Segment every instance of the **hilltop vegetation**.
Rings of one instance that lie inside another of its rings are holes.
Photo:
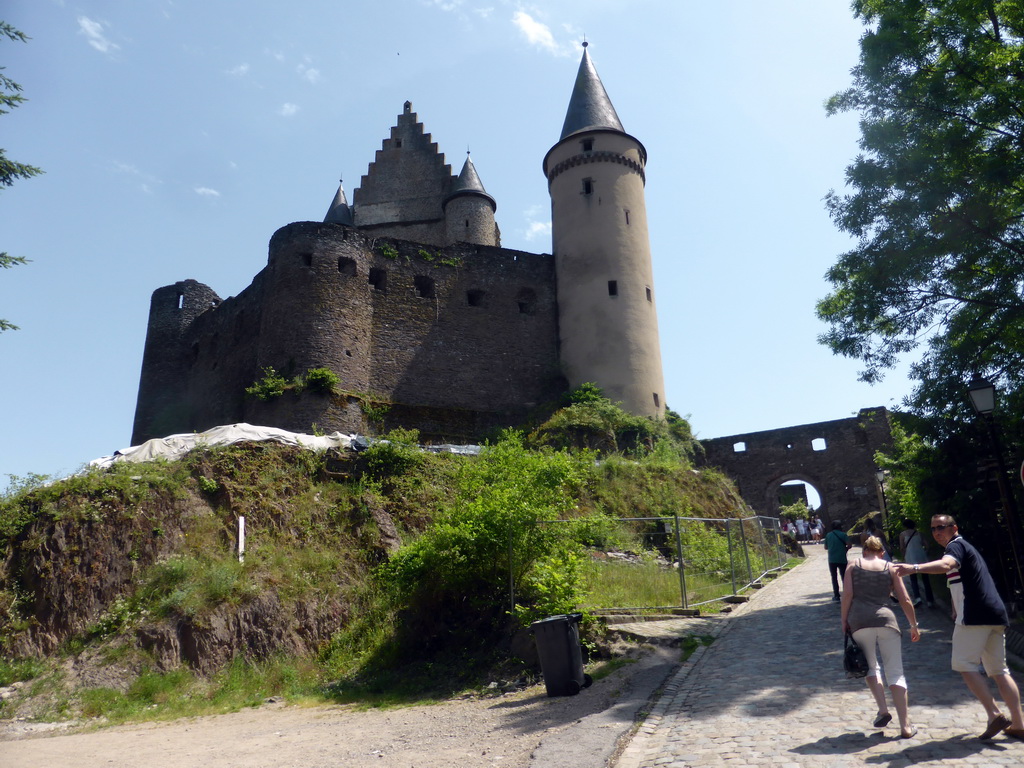
[[[715,471],[693,469],[689,458],[698,447],[681,418],[659,424],[627,416],[600,398],[572,404],[529,435],[509,431],[475,457],[426,452],[416,447],[416,433],[396,431],[364,451],[319,453],[267,443],[194,450],[180,461],[114,465],[46,485],[29,484],[0,501],[0,687],[26,678],[37,695],[50,691],[48,716],[138,717],[148,706],[183,714],[255,703],[270,695],[311,695],[363,701],[382,695],[447,695],[473,685],[482,669],[514,679],[530,673],[511,647],[517,631],[540,616],[577,610],[586,589],[579,564],[586,547],[609,540],[640,549],[644,530],[619,523],[616,518],[653,516],[734,517],[744,505],[728,481]],[[238,558],[238,518],[245,517],[245,561]],[[13,714],[13,706],[0,704],[0,716]]]

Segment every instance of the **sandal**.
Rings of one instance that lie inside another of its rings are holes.
[[[891,713],[887,712],[885,713],[879,714],[873,723],[873,728],[884,728],[892,719]]]
[[[906,731],[901,731],[900,738],[903,739],[908,739],[912,738],[917,735],[918,731],[916,727],[912,726]]]

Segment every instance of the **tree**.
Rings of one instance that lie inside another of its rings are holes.
[[[941,421],[965,412],[964,384],[973,372],[983,373],[1015,397],[1024,391],[1024,46],[1024,5],[1018,0],[854,0],[853,11],[866,25],[852,88],[833,96],[826,105],[830,114],[855,110],[861,114],[860,154],[846,170],[849,194],[829,193],[826,205],[836,225],[857,241],[825,275],[834,290],[817,304],[817,315],[832,327],[818,339],[836,353],[863,361],[862,380],[875,382],[910,352],[919,355],[910,370],[917,387],[908,403],[916,413]]]
[[[0,187],[10,187],[17,179],[25,179],[43,173],[39,168],[10,160],[4,150],[0,147]],[[0,67],[0,114],[5,114],[25,101],[21,93],[21,86],[3,74],[4,67]],[[11,41],[26,42],[28,38],[24,34],[5,22],[0,21],[0,38],[5,37]],[[8,268],[28,262],[24,257],[12,256],[5,252],[0,252],[0,268]],[[0,332],[7,330],[16,330],[18,327],[0,317]]]

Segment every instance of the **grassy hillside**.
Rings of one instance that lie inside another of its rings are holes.
[[[744,506],[729,481],[711,470],[694,471],[686,454],[694,448],[682,421],[672,429],[610,424],[601,404],[569,416],[572,431],[550,423],[528,437],[510,432],[475,458],[417,450],[414,433],[397,432],[362,453],[318,453],[266,443],[194,450],[181,461],[120,464],[46,485],[27,484],[0,501],[0,688],[22,681],[20,693],[0,705],[0,715],[105,716],[111,719],[215,711],[256,703],[271,695],[369,701],[402,695],[448,695],[484,679],[516,680],[533,673],[514,653],[515,633],[537,617],[576,610],[587,588],[577,563],[588,546],[611,539],[642,549],[643,526],[618,524],[614,518],[655,516],[734,517]],[[245,517],[245,561],[238,558],[238,518]],[[592,444],[597,434],[605,452],[579,447]]]

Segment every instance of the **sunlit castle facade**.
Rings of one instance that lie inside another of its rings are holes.
[[[267,265],[239,295],[221,300],[211,288],[191,279],[157,289],[152,297],[132,441],[202,430],[221,424],[246,422],[298,431],[380,432],[396,427],[418,429],[425,441],[477,440],[502,427],[519,424],[578,384],[594,382],[629,412],[654,418],[664,417],[664,393],[644,192],[646,151],[640,141],[625,132],[585,47],[560,137],[542,161],[552,203],[552,255],[502,249],[493,200],[469,156],[456,176],[407,102],[354,192],[351,205],[340,185],[323,222],[298,222],[281,227],[271,238]],[[293,383],[281,395],[261,399],[245,392],[271,369]],[[312,369],[330,369],[340,380],[333,392],[295,385]]]

